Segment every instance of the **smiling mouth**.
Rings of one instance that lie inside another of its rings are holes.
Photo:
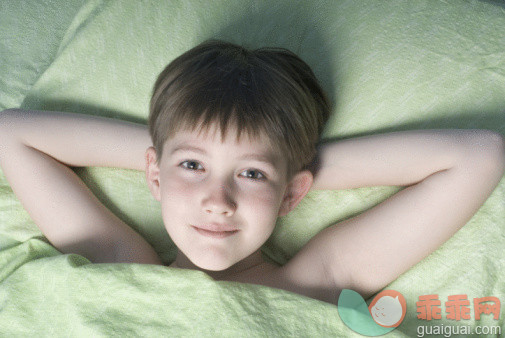
[[[223,238],[231,236],[238,232],[240,230],[226,231],[213,231],[202,229],[194,226],[190,226],[194,229],[199,233],[207,237],[218,238]]]

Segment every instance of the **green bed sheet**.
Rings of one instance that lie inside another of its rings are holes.
[[[16,107],[84,113],[146,123],[151,90],[156,77],[168,62],[206,38],[219,38],[251,47],[278,46],[291,49],[311,65],[334,104],[333,113],[323,137],[342,138],[400,130],[440,128],[483,128],[505,133],[505,6],[504,2],[456,0],[380,1],[202,1],[130,1],[2,0],[0,7],[0,109]],[[78,254],[63,255],[49,244],[21,205],[0,170],[0,336],[7,337],[214,336],[298,336],[313,337],[358,336],[342,322],[336,306],[289,292],[257,285],[214,281],[202,272],[171,269],[161,266],[133,264],[93,264]],[[386,287],[401,292],[407,300],[407,313],[401,326],[386,335],[392,337],[415,336],[420,325],[499,326],[505,333],[505,181],[504,179],[467,225],[436,251]],[[399,191],[399,187],[371,187],[338,191],[311,191],[292,213],[279,219],[273,235],[263,247],[264,257],[282,265],[317,233],[326,227],[367,210]],[[105,205],[145,237],[168,264],[175,258],[175,248],[163,226],[159,204],[149,193],[143,172],[118,168],[73,168]],[[489,315],[460,321],[447,320],[444,303],[450,295],[466,294],[469,300],[493,295],[502,301],[500,318],[496,320]],[[437,294],[442,303],[442,319],[434,321],[418,320],[416,303],[421,295]]]

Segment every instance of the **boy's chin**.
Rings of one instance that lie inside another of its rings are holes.
[[[213,261],[215,262],[202,262],[199,264],[194,263],[196,266],[203,270],[210,271],[223,271],[229,268],[233,265],[233,263],[227,262],[219,262]]]
[[[232,261],[222,261],[214,259],[212,260],[203,259],[201,260],[196,259],[194,260],[190,259],[193,264],[198,268],[202,270],[211,271],[221,271],[225,270],[229,268],[233,265],[236,263]]]

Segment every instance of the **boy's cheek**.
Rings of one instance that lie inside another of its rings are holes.
[[[239,206],[241,204],[242,209],[247,209],[252,211],[255,217],[276,219],[279,209],[280,205],[280,201],[278,195],[272,194],[265,194],[261,195],[252,195],[248,198],[246,203],[243,199],[242,203],[239,202]]]
[[[193,188],[194,190],[194,185],[188,184],[183,180],[172,176],[168,176],[163,183],[162,186],[165,196],[177,196],[180,198],[191,195],[194,197]]]

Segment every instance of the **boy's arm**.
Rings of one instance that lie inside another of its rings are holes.
[[[147,126],[140,124],[104,117],[64,112],[11,109],[0,112],[0,118],[2,122],[0,126],[7,135],[3,134],[2,141],[6,137],[15,138],[24,144],[47,154],[65,165],[72,167],[111,167],[133,169],[144,171],[145,167],[145,151],[152,143],[148,131]]]
[[[500,134],[486,130],[417,130],[362,137],[323,145],[320,150],[320,170],[314,180],[312,189],[347,189],[368,186],[403,186],[407,187],[375,207],[357,216],[326,228],[313,238],[289,263],[296,269],[314,259],[320,258],[336,289],[348,288],[359,292],[366,298],[377,292],[437,248],[469,221],[497,186],[505,171],[505,160],[504,139]]]
[[[117,167],[144,170],[144,160],[145,150],[152,144],[146,126],[128,122],[86,115],[44,111],[30,111],[15,109],[0,112],[0,162],[3,172],[13,191],[36,224],[52,244],[64,253],[75,253],[85,256],[93,262],[132,262],[160,264],[160,259],[152,247],[137,233],[105,207],[69,167],[74,166],[100,166]]]

